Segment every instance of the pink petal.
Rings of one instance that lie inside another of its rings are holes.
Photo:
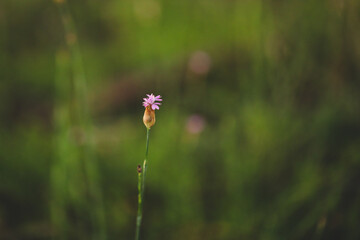
[[[159,109],[159,105],[161,105],[161,103],[158,103],[162,101],[161,96],[162,95],[158,95],[156,96],[152,93],[150,94],[146,94],[147,98],[143,98],[144,102],[143,101],[143,106],[146,107],[151,106],[152,110]]]

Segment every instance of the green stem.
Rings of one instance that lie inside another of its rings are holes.
[[[142,195],[144,194],[145,184],[145,179],[147,168],[148,151],[149,145],[149,139],[150,129],[147,128],[147,133],[146,148],[145,159],[143,165],[143,171],[142,188]]]
[[[140,232],[140,228],[142,220],[142,215],[143,201],[145,185],[145,179],[147,167],[148,152],[149,144],[149,139],[150,129],[147,129],[147,135],[146,146],[145,159],[144,159],[142,171],[138,173],[138,207],[136,223],[136,229],[135,240],[139,240]]]
[[[142,174],[140,171],[138,174],[138,207],[136,223],[136,229],[135,240],[138,240],[139,238],[140,227],[142,219]]]

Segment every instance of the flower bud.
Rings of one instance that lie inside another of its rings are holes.
[[[149,129],[155,124],[155,110],[152,109],[151,106],[149,106],[145,108],[145,110],[143,118],[144,125]]]
[[[141,165],[138,165],[137,168],[137,172],[140,173],[142,172],[142,168]]]

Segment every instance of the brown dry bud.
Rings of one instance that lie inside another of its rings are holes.
[[[155,124],[155,110],[152,109],[151,106],[149,106],[145,108],[144,116],[143,117],[143,121],[146,127],[149,129]]]

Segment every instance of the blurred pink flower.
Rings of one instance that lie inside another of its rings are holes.
[[[197,134],[203,131],[203,130],[205,126],[205,121],[203,117],[199,115],[195,114],[193,115],[192,115],[188,118],[186,126],[187,131],[192,134]]]
[[[143,101],[143,105],[146,109],[146,107],[150,106],[152,110],[157,110],[155,109],[159,110],[159,105],[160,105],[162,104],[155,101],[162,101],[161,97],[160,95],[156,96],[155,96],[152,94],[146,94],[147,96],[147,98],[143,98],[144,102]]]
[[[189,60],[188,66],[191,71],[196,74],[201,75],[207,74],[209,72],[211,65],[211,59],[209,55],[206,52],[202,51],[195,51],[191,56]]]

